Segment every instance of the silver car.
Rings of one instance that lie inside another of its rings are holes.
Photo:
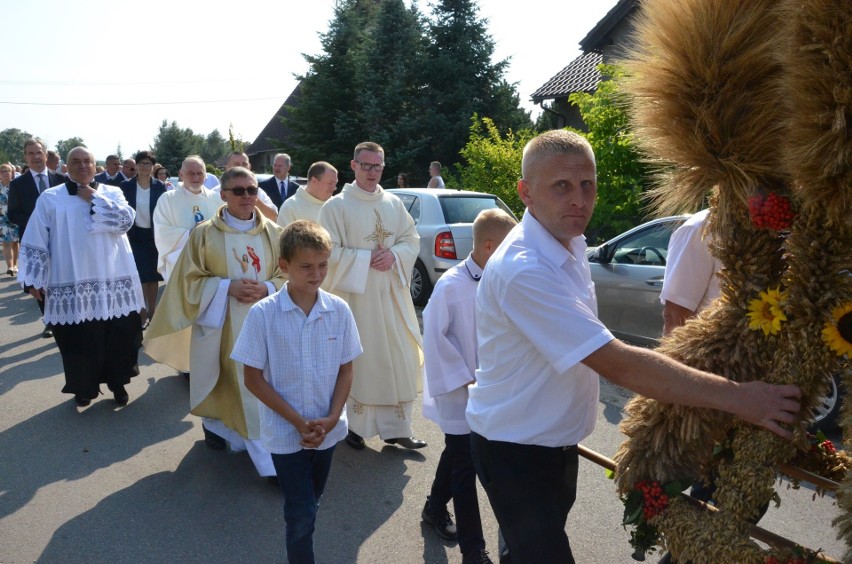
[[[414,220],[420,239],[420,252],[413,269],[410,290],[415,305],[422,306],[426,304],[434,285],[443,273],[466,258],[472,249],[472,224],[479,212],[487,209],[500,208],[515,217],[505,203],[493,194],[453,189],[400,188],[386,191],[399,197]]]
[[[645,223],[618,236],[601,246],[587,251],[592,278],[595,282],[600,320],[620,339],[646,346],[654,346],[662,335],[662,307],[659,297],[663,281],[669,240],[672,234],[689,216],[685,215],[661,218]]]
[[[690,215],[661,218],[645,223],[618,236],[597,248],[589,248],[588,255],[592,278],[596,287],[599,318],[617,338],[644,346],[656,346],[663,332],[662,306],[659,297],[663,282],[669,241],[672,234]],[[823,397],[814,414],[813,427],[818,427],[825,431],[833,430],[837,427],[842,397],[846,394],[839,375],[833,376],[829,394]]]

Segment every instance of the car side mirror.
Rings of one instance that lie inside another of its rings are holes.
[[[593,254],[594,262],[602,264],[609,264],[611,261],[611,254],[609,246],[605,244],[599,247],[595,250]]]

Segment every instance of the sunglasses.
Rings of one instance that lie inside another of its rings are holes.
[[[250,187],[237,187],[225,189],[223,187],[222,191],[228,191],[232,192],[235,196],[243,196],[247,194],[250,196],[254,196],[258,194],[258,187],[254,186]]]

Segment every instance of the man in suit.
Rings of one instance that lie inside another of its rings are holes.
[[[123,180],[119,171],[121,165],[119,157],[113,154],[106,157],[105,170],[95,176],[95,181],[105,184],[119,186]]]
[[[264,181],[259,183],[259,187],[263,189],[276,206],[279,210],[283,202],[295,194],[299,187],[297,183],[289,179],[289,174],[292,164],[290,156],[286,154],[282,153],[276,155],[273,162],[273,172],[274,176]]]
[[[120,179],[119,186],[121,182],[129,180],[133,178],[137,175],[137,166],[135,160],[131,158],[123,160],[121,170],[117,179]]]
[[[36,204],[36,199],[48,188],[64,183],[65,177],[47,169],[47,154],[43,143],[36,139],[28,139],[24,145],[24,159],[30,169],[10,183],[8,205],[8,217],[11,222],[18,225],[20,238],[23,238],[29,219],[32,214]],[[49,325],[46,325],[41,337],[48,338],[52,337],[52,331]],[[40,309],[44,313],[44,302],[36,300]],[[25,288],[25,292],[29,292],[29,288]]]

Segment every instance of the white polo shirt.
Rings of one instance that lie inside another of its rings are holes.
[[[290,299],[286,283],[278,292],[256,303],[251,308],[232,351],[231,358],[246,365],[262,369],[265,380],[306,420],[326,417],[329,412],[340,366],[359,356],[362,351],[357,327],[348,305],[340,298],[320,289],[317,301],[308,316]],[[265,449],[274,454],[288,454],[302,450],[301,437],[297,429],[272,409],[260,403],[261,440]],[[345,437],[348,431],[345,408],[338,423],[320,446],[320,450],[330,448]]]
[[[570,253],[527,211],[519,225],[512,230],[489,261],[478,288],[476,302],[476,321],[479,352],[479,367],[476,372],[476,384],[469,388],[467,420],[472,431],[490,440],[551,447],[575,445],[594,430],[599,392],[599,376],[580,361],[612,340],[613,336],[597,318],[596,297],[585,252],[586,244],[583,236],[572,239]]]

